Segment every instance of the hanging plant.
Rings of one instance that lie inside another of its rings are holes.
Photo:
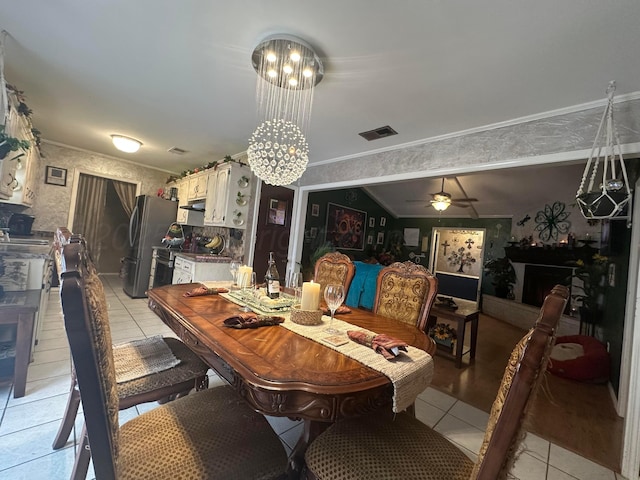
[[[22,150],[27,151],[30,147],[30,142],[26,140],[22,140],[11,136],[6,133],[4,125],[0,125],[0,159],[4,159],[9,153],[9,152]],[[11,159],[12,160],[16,159],[24,155],[24,153],[21,153]]]

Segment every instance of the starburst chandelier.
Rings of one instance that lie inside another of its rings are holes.
[[[309,149],[306,138],[310,119],[314,89],[323,77],[323,66],[318,56],[309,44],[294,36],[279,34],[265,38],[254,50],[252,56],[252,64],[258,74],[256,90],[256,98],[259,124],[249,140],[248,162],[253,172],[266,183],[273,185],[289,185],[300,177],[305,170],[308,162]]]
[[[589,157],[576,196],[577,203],[584,217],[588,219],[604,219],[626,215],[631,201],[631,192],[617,132],[614,124],[613,113],[614,94],[616,86],[615,81],[611,81],[607,89],[608,101]],[[602,172],[598,169],[602,161]]]

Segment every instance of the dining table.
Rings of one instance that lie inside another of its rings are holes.
[[[240,314],[240,305],[221,295],[184,296],[201,285],[196,283],[167,285],[151,289],[147,292],[149,308],[189,347],[201,357],[218,375],[224,379],[257,411],[269,416],[280,416],[304,420],[304,430],[289,458],[288,472],[294,476],[304,467],[304,451],[310,443],[332,423],[344,418],[363,415],[383,409],[391,410],[393,404],[394,386],[386,375],[327,345],[278,325],[258,328],[235,329],[224,326],[224,320]],[[358,308],[351,308],[349,312],[335,317],[353,326],[399,339],[411,346],[433,355],[436,349],[434,341],[417,327]],[[287,313],[282,311],[285,321],[290,322]]]

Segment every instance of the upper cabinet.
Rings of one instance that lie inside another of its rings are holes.
[[[36,196],[36,186],[37,174],[40,162],[39,152],[31,129],[32,125],[28,118],[18,112],[19,100],[13,91],[8,90],[9,112],[5,127],[5,132],[12,137],[29,142],[30,146],[27,150],[10,151],[0,162],[0,202],[8,203],[26,206],[32,206]]]
[[[242,229],[246,228],[248,212],[251,172],[248,166],[232,163],[228,163],[220,166],[209,174],[204,219],[204,225],[229,227]]]
[[[201,226],[203,225],[203,213],[197,211],[180,208],[183,206],[187,206],[190,204],[189,193],[191,182],[191,178],[187,177],[177,181],[174,186],[178,189],[178,206],[176,222],[184,225]]]
[[[188,201],[193,201],[203,199],[207,196],[207,185],[209,176],[207,171],[188,176]]]

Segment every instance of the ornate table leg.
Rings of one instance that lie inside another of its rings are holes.
[[[304,420],[304,429],[301,436],[289,457],[289,460],[287,470],[287,478],[291,479],[295,479],[299,478],[305,466],[304,455],[308,446],[316,438],[329,427],[332,423],[324,422],[320,422],[308,420]]]

